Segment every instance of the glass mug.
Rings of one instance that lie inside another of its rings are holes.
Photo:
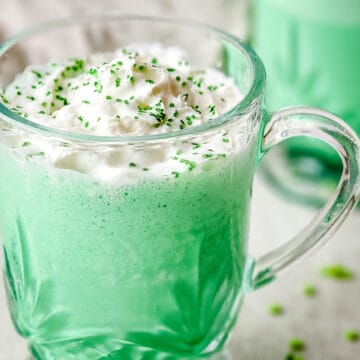
[[[268,82],[265,98],[270,109],[278,109],[286,106],[303,104],[325,108],[341,116],[359,135],[360,131],[360,99],[358,85],[360,81],[360,2],[356,0],[306,0],[302,1],[290,0],[252,0],[251,5],[251,42],[263,61],[267,70]],[[309,139],[295,139],[286,143],[278,151],[281,156],[273,156],[269,162],[264,164],[265,173],[281,189],[301,200],[321,205],[335,185],[341,171],[341,162],[335,151],[318,141]],[[287,168],[280,174],[275,170],[281,165]],[[274,166],[275,161],[279,166]]]
[[[215,66],[234,79],[244,97],[232,110],[204,124],[178,131],[146,136],[97,136],[67,132],[34,123],[12,111],[4,96],[0,105],[0,220],[5,262],[5,280],[9,307],[13,321],[19,333],[28,339],[32,352],[37,359],[85,360],[110,359],[180,359],[210,356],[220,351],[229,337],[245,294],[273,280],[279,272],[314,246],[324,241],[347,216],[359,197],[359,140],[349,127],[335,116],[322,110],[307,108],[292,108],[269,115],[262,106],[266,71],[255,53],[235,37],[214,28],[191,21],[119,15],[97,15],[46,23],[14,36],[1,45],[0,68],[2,90],[29,63],[43,63],[54,59],[112,50],[133,42],[148,41],[181,47],[188,51],[190,61],[200,67]],[[343,163],[343,171],[337,190],[312,223],[285,245],[257,259],[250,256],[247,251],[250,200],[254,173],[260,160],[275,145],[294,136],[309,136],[328,142],[339,154]],[[209,156],[196,156],[209,143],[217,145]],[[169,158],[180,163],[182,171],[175,173],[168,165]],[[21,66],[15,58],[20,51],[27,56]],[[94,32],[105,41],[90,42]]]

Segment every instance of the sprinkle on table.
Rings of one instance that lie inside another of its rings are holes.
[[[350,280],[354,278],[354,275],[352,271],[344,266],[339,264],[335,264],[333,265],[329,265],[325,266],[320,269],[320,275],[326,278],[328,278],[336,280]]]
[[[307,298],[315,297],[317,292],[317,291],[316,287],[312,284],[305,284],[303,288],[303,292],[304,296],[309,297]]]
[[[299,352],[304,351],[305,347],[305,343],[299,338],[293,338],[289,340],[289,347],[292,352]]]
[[[344,335],[346,340],[349,342],[358,342],[360,338],[360,335],[358,331],[351,329],[352,330],[347,330]]]
[[[290,353],[286,355],[284,359],[285,360],[303,360],[305,359],[301,356],[297,354],[294,354]]]
[[[268,309],[270,314],[270,315],[274,316],[278,316],[283,314],[284,313],[284,309],[283,306],[277,303],[272,303],[274,304],[270,304]]]

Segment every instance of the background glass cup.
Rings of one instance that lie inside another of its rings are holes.
[[[340,224],[354,206],[359,196],[359,140],[349,127],[335,116],[322,110],[307,108],[294,108],[269,115],[262,107],[265,73],[260,59],[236,38],[221,31],[194,22],[132,16],[103,15],[69,19],[40,25],[16,36],[0,45],[0,85],[2,89],[29,64],[113,50],[133,42],[153,41],[184,48],[188,53],[190,62],[200,67],[215,66],[233,78],[245,98],[229,112],[200,126],[158,135],[109,137],[70,133],[36,124],[12,111],[4,98],[0,107],[0,204],[1,210],[0,221],[5,261],[5,280],[10,312],[17,330],[28,339],[32,351],[37,359],[90,360],[113,357],[124,359],[172,359],[212,355],[223,347],[235,322],[244,295],[274,279],[278,272],[297,259],[315,245],[324,241]],[[343,171],[337,190],[313,222],[288,243],[256,260],[247,251],[247,236],[253,175],[260,160],[276,144],[294,136],[309,136],[323,140],[336,149],[343,162]],[[176,173],[161,166],[162,156],[158,157],[158,176],[144,170],[149,159],[166,152],[183,165],[183,172]],[[105,163],[112,165],[113,173],[93,172],[95,164]],[[20,66],[15,59],[19,47],[28,61]],[[211,142],[223,151],[208,149],[208,156],[197,156]],[[123,170],[121,181],[112,182],[112,174]],[[70,40],[76,45],[76,53],[64,47]],[[90,41],[94,32],[98,41]],[[132,162],[137,166],[123,166]]]
[[[252,0],[251,5],[251,41],[264,63],[267,71],[268,83],[265,99],[270,109],[277,109],[292,105],[307,105],[325,108],[339,115],[348,122],[355,131],[360,135],[360,97],[359,93],[360,73],[360,2],[356,0]],[[335,151],[318,141],[311,139],[295,139],[287,142],[277,151],[273,153],[269,162],[264,164],[265,172],[270,180],[289,195],[297,196],[298,200],[312,203],[316,205],[322,204],[335,186],[341,171],[341,162]]]

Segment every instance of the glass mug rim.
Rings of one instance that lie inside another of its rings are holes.
[[[231,44],[247,58],[247,62],[251,67],[251,83],[247,92],[241,100],[229,110],[223,114],[213,119],[202,124],[185,129],[163,133],[147,135],[113,136],[105,136],[91,135],[66,131],[39,124],[23,117],[17,114],[0,102],[0,115],[5,116],[5,120],[13,125],[19,125],[34,132],[40,133],[54,137],[60,137],[68,140],[101,144],[108,143],[142,143],[154,140],[171,139],[179,138],[184,136],[200,134],[208,130],[220,127],[228,123],[234,119],[234,115],[240,115],[246,113],[253,101],[262,95],[264,91],[265,81],[266,76],[264,66],[258,55],[247,45],[237,37],[229,33],[211,25],[201,22],[184,18],[176,18],[157,16],[147,16],[135,15],[102,13],[97,15],[85,15],[79,18],[74,16],[56,20],[47,21],[31,27],[12,36],[0,44],[0,58],[13,46],[24,40],[26,40],[34,35],[38,35],[48,30],[74,26],[94,20],[107,21],[146,21],[180,25],[199,29],[206,30]]]

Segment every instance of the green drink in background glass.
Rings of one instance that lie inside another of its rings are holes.
[[[356,0],[253,0],[251,4],[251,39],[256,50],[264,61],[267,70],[268,86],[265,98],[270,109],[285,107],[289,105],[307,105],[325,108],[341,116],[360,135],[360,2]],[[272,170],[275,165],[265,166],[266,172],[283,190],[315,203],[323,201],[323,191],[328,186],[333,189],[341,167],[341,163],[336,153],[319,141],[305,139],[288,141],[283,147],[279,159],[273,158],[279,165],[286,164],[290,167],[280,175]]]
[[[274,280],[278,272],[297,259],[316,244],[326,239],[327,233],[342,222],[359,197],[359,142],[356,136],[339,118],[319,109],[295,108],[273,114],[269,121],[262,104],[265,81],[265,73],[260,59],[236,38],[221,31],[195,23],[155,18],[103,15],[72,19],[44,24],[10,39],[0,47],[0,87],[6,87],[23,68],[12,68],[19,50],[28,55],[28,63],[40,64],[53,59],[114,50],[136,41],[159,42],[166,46],[178,46],[188,51],[191,62],[202,68],[215,66],[233,78],[244,98],[230,111],[201,125],[166,133],[130,136],[98,136],[64,131],[32,122],[8,108],[4,96],[0,105],[0,226],[4,252],[5,280],[10,313],[18,332],[27,339],[33,354],[38,360],[152,360],[191,359],[209,357],[222,349],[234,325],[244,294]],[[246,251],[252,181],[258,163],[271,147],[293,136],[305,135],[325,140],[339,151],[344,167],[337,192],[306,229],[276,251],[254,260]],[[96,172],[91,171],[104,163],[105,158],[113,171],[125,170],[114,182],[105,170]],[[74,52],[62,46],[68,38],[86,45]],[[94,32],[108,38],[95,45],[82,36]],[[159,171],[145,171],[141,164],[149,156],[157,160],[152,163]],[[166,162],[177,161],[184,166],[175,174]],[[209,144],[216,145],[210,155],[198,156]],[[56,163],[51,155],[58,152],[63,155]]]

